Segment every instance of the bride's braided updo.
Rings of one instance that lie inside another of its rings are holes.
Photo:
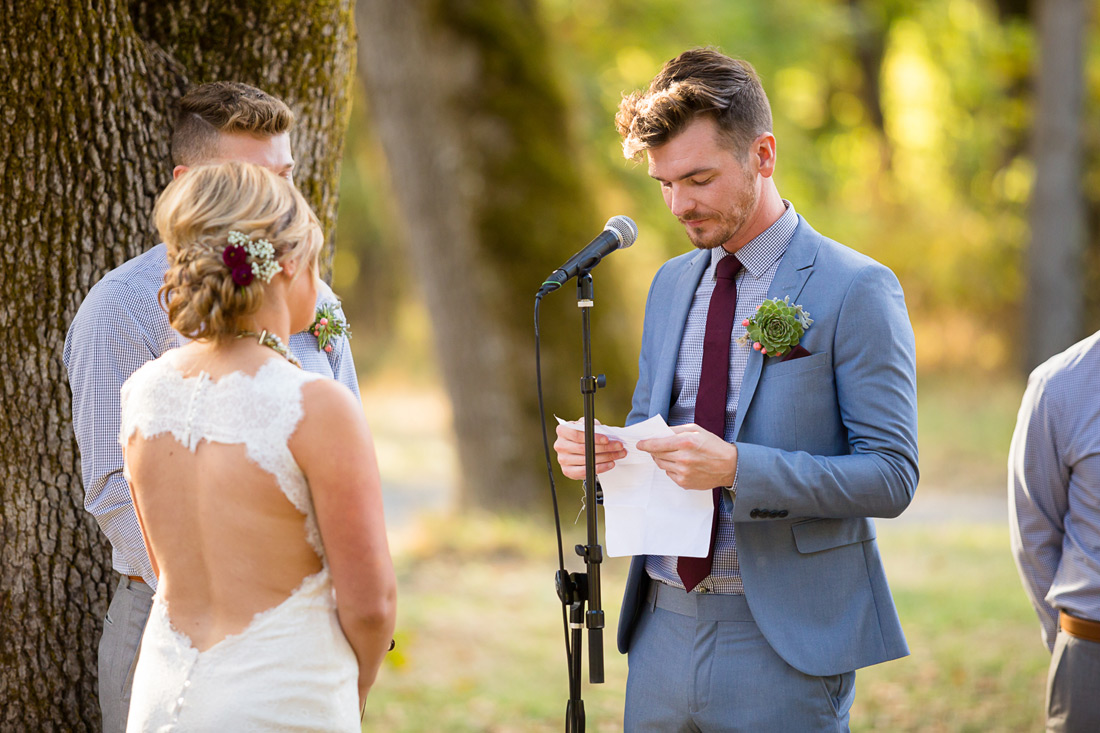
[[[297,261],[305,265],[296,275],[315,276],[316,257],[323,241],[318,219],[298,190],[288,181],[262,167],[248,163],[230,162],[192,168],[173,181],[160,196],[154,210],[154,222],[168,249],[169,266],[158,296],[175,330],[191,340],[220,340],[230,338],[246,328],[247,318],[262,306],[266,283],[263,276],[236,278],[223,257],[231,232],[240,232],[254,242],[265,240],[273,246],[275,262]]]

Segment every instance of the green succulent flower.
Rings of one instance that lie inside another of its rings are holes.
[[[744,322],[747,332],[738,342],[745,344],[751,344],[766,356],[783,356],[798,344],[805,331],[813,322],[800,305],[790,305],[789,296],[781,301],[777,298],[764,301],[753,316]]]

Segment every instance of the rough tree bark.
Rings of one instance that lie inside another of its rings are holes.
[[[441,372],[452,401],[462,475],[460,492],[464,506],[512,513],[545,504],[547,494],[536,407],[532,315],[535,292],[545,276],[599,232],[602,221],[587,196],[570,136],[564,99],[558,88],[534,4],[528,0],[469,2],[362,0],[356,5],[360,28],[359,67],[377,133],[383,143],[414,269],[430,311]],[[543,360],[548,410],[564,416],[579,416],[580,328],[572,284],[543,302]],[[620,361],[622,341],[606,311],[594,314],[599,361],[593,369],[608,373],[611,388],[598,397],[608,414],[625,414],[634,369]],[[597,278],[597,297],[605,307],[614,290],[603,276]]]
[[[0,328],[7,335],[0,348],[0,731],[98,730],[100,725],[96,687],[97,644],[113,580],[107,542],[83,507],[79,460],[70,422],[70,398],[61,356],[66,329],[85,293],[102,274],[155,243],[149,218],[156,195],[170,179],[168,140],[172,104],[191,83],[230,78],[254,84],[287,100],[299,119],[292,139],[299,164],[297,180],[330,232],[334,225],[338,173],[354,53],[351,0],[219,3],[211,0],[160,2],[153,0],[3,0],[0,4],[0,109],[0,191],[4,203],[0,218]]]
[[[1031,236],[1027,259],[1027,274],[1025,367],[1029,370],[1082,337],[1084,303],[1082,274],[1086,208],[1081,188],[1081,123],[1084,86],[1084,41],[1087,24],[1087,6],[1084,0],[1046,0],[1035,5],[1039,47],[1036,81],[1036,114],[1032,136],[1032,157],[1036,171],[1029,215]]]

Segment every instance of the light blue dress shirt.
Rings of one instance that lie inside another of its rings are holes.
[[[736,277],[737,301],[731,339],[724,440],[733,442],[740,388],[748,359],[749,346],[736,343],[747,332],[742,322],[751,316],[765,299],[788,244],[798,224],[798,216],[790,202],[784,201],[787,210],[767,229],[735,253],[743,266]],[[716,264],[730,253],[718,246],[711,250],[711,262],[697,287],[682,337],[676,367],[668,425],[673,426],[692,423],[701,374],[704,338],[710,299],[714,289]],[[730,492],[722,492],[711,574],[696,587],[695,592],[734,594],[744,594],[737,554]],[[677,556],[647,556],[646,569],[650,577],[679,588],[684,588],[677,572]]]
[[[156,582],[132,504],[128,485],[123,476],[123,457],[119,439],[121,386],[137,368],[181,344],[181,337],[170,327],[168,319],[157,299],[167,265],[167,247],[162,243],[107,273],[86,295],[69,329],[62,354],[72,391],[72,415],[74,431],[80,451],[86,509],[94,516],[111,543],[113,568],[123,575],[139,575],[155,590]],[[305,332],[292,335],[288,346],[306,370],[337,379],[359,397],[357,378],[346,336],[336,339],[331,354],[318,350],[316,338]],[[317,303],[339,302],[329,287],[320,282]]]

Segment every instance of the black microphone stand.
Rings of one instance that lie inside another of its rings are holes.
[[[605,375],[592,376],[590,311],[594,304],[592,278],[588,270],[578,274],[578,305],[582,313],[583,374],[580,384],[583,397],[586,471],[585,490],[585,509],[587,521],[587,545],[575,545],[575,552],[585,560],[586,573],[569,573],[559,570],[556,579],[557,591],[562,603],[569,606],[569,626],[572,638],[569,665],[569,681],[570,695],[566,712],[566,733],[583,733],[585,726],[584,704],[580,696],[582,632],[587,627],[589,634],[589,677],[592,684],[604,683],[603,644],[604,614],[601,603],[600,580],[600,567],[603,557],[598,537],[597,510],[599,489],[595,471],[594,427],[595,423],[594,401],[596,390],[605,386]],[[583,611],[587,602],[588,612]]]

